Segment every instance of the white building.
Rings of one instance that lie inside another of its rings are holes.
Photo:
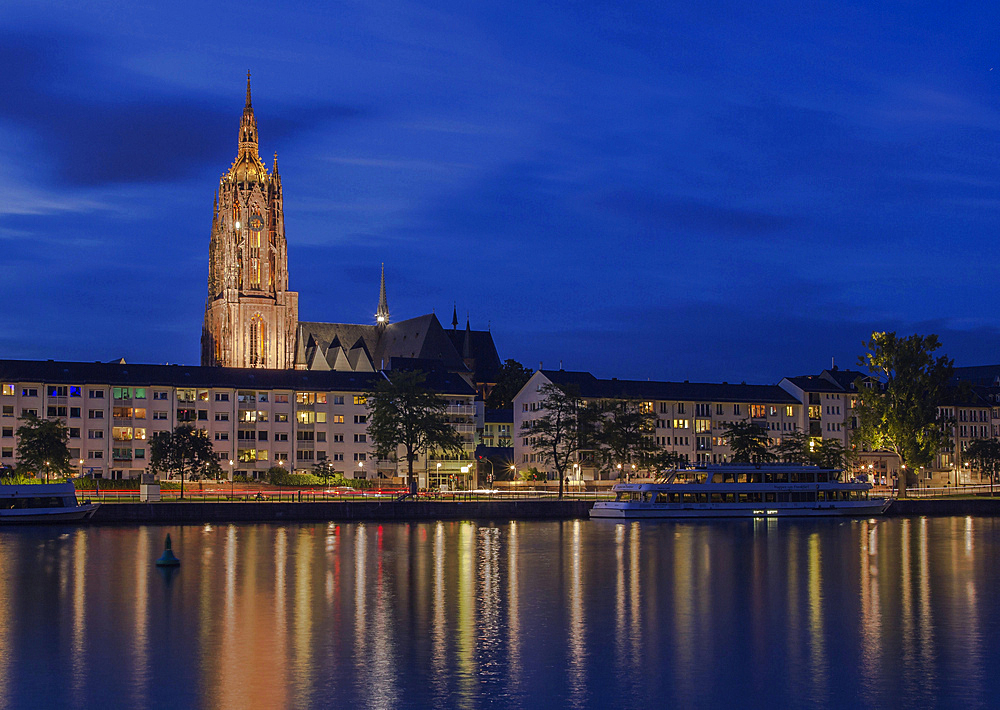
[[[396,477],[405,474],[405,462],[375,461],[367,431],[368,410],[364,394],[393,372],[355,372],[246,369],[193,366],[0,360],[0,466],[14,466],[17,452],[16,430],[26,414],[62,421],[68,427],[71,458],[81,472],[114,479],[139,477],[148,467],[151,436],[187,423],[207,431],[223,469],[254,476],[277,464],[292,470],[306,471],[327,459],[348,478]],[[418,461],[422,486],[428,486],[428,470],[439,476],[454,475],[471,463],[475,429],[473,400],[476,392],[460,375],[439,371],[428,373],[427,385],[448,401],[447,416],[468,444],[466,455]]]
[[[591,373],[559,370],[538,370],[514,399],[514,460],[518,470],[531,467],[546,471],[542,454],[534,448],[522,432],[525,423],[540,416],[544,397],[540,389],[547,384],[553,384],[567,391],[573,391],[586,401],[607,400],[627,400],[643,402],[656,414],[655,443],[665,450],[679,453],[693,463],[714,463],[727,461],[731,453],[722,433],[727,425],[736,421],[748,420],[763,427],[777,444],[783,435],[802,427],[802,403],[780,387],[773,385],[640,381],[595,378]],[[605,479],[616,477],[610,471],[601,471],[592,458],[581,456],[580,467],[569,474],[584,480]]]

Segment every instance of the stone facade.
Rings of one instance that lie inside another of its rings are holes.
[[[245,107],[241,121],[238,154],[229,170],[221,178],[215,200],[209,259],[208,293],[202,336],[202,364],[211,366],[289,369],[294,367],[298,321],[298,293],[288,290],[287,246],[284,232],[282,187],[276,157],[273,172],[269,174],[258,154],[258,132],[251,102],[249,74]]]

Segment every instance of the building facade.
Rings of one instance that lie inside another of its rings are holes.
[[[665,451],[676,452],[692,463],[717,463],[729,460],[730,452],[724,436],[725,427],[732,422],[748,419],[764,428],[777,444],[784,432],[792,432],[801,427],[802,403],[779,386],[762,385],[640,381],[597,378],[586,372],[538,370],[514,398],[514,465],[517,470],[532,467],[546,472],[543,455],[523,433],[523,427],[544,412],[542,387],[548,383],[577,392],[584,401],[611,400],[628,400],[642,402],[656,417],[654,437],[656,445]],[[590,480],[617,478],[615,471],[603,469],[585,452],[571,474],[571,479]]]
[[[17,429],[28,414],[63,422],[68,427],[70,454],[80,474],[116,479],[137,477],[149,469],[149,444],[153,436],[186,423],[206,431],[224,471],[257,476],[276,464],[293,471],[310,471],[315,464],[328,461],[347,478],[400,478],[406,462],[375,460],[367,431],[368,408],[364,394],[391,373],[305,372],[301,371],[43,361],[0,361],[0,466],[11,467],[17,462]],[[414,465],[425,488],[435,478],[458,475],[471,464],[474,445],[474,390],[462,378],[443,372],[429,373],[427,384],[446,400],[448,418],[467,444],[464,456],[422,457]]]

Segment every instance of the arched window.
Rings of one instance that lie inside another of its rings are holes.
[[[259,313],[253,317],[250,324],[249,339],[249,365],[252,367],[261,367],[266,366],[266,328]]]

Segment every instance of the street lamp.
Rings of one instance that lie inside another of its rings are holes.
[[[85,460],[81,458],[79,461],[80,469],[80,476],[82,479],[85,461]]]
[[[48,479],[49,467],[50,466],[49,461],[45,461],[45,482],[48,483]]]
[[[617,463],[618,476],[617,476],[619,480],[622,480],[622,475],[623,477],[622,470],[622,465],[620,462],[618,465]]]
[[[230,498],[232,501],[234,494],[234,472],[233,470],[234,460],[230,459],[229,461],[230,469],[229,479],[231,484],[231,493]]]
[[[574,478],[578,485],[579,485],[580,478],[579,463],[575,463],[573,464],[574,474]]]
[[[440,480],[440,470],[442,465],[439,461],[436,464],[436,479],[435,479],[439,488],[440,488],[441,483],[440,485],[441,478]]]

